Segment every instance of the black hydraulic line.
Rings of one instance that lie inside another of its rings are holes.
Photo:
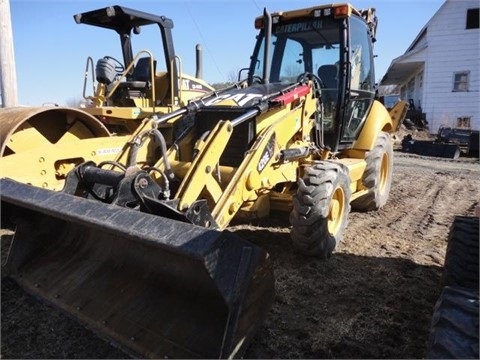
[[[122,171],[126,171],[126,167],[122,164],[118,162],[114,161],[107,161],[109,160],[101,162],[97,165],[99,168],[103,168],[104,165],[109,165],[120,168]]]
[[[90,183],[100,184],[109,186],[116,187],[125,176],[125,173],[110,170],[102,169],[93,164],[86,164],[78,168],[78,173],[83,181]]]
[[[308,156],[310,152],[309,148],[305,146],[305,147],[298,148],[284,149],[280,151],[280,154],[281,160],[286,161],[290,161],[299,159]]]
[[[244,122],[245,121],[250,119],[261,113],[261,110],[259,108],[255,108],[251,110],[250,110],[242,115],[241,115],[237,117],[231,121],[232,126],[234,127]]]
[[[167,155],[167,148],[165,139],[161,132],[157,129],[152,129],[151,132],[160,143],[163,161],[164,161],[165,169],[166,176],[172,180],[174,179],[174,174],[171,168],[171,166],[168,160]]]
[[[163,115],[159,117],[156,113],[157,118],[153,120],[158,124],[162,124],[174,118],[188,113],[196,111],[200,108],[204,106],[204,101],[209,99],[212,97],[217,97],[219,92],[212,92],[200,99],[195,101],[191,101],[183,107],[174,111]],[[223,89],[226,90],[228,89]]]
[[[270,107],[275,106],[271,101],[277,97],[284,94],[298,86],[298,82],[286,88],[269,95],[263,98],[250,110],[230,121],[233,127],[234,127],[253,117],[266,112]]]
[[[161,124],[166,122],[169,120],[181,115],[194,112],[201,108],[205,106],[205,101],[209,100],[209,99],[217,97],[221,94],[225,92],[235,88],[239,88],[239,83],[234,84],[218,91],[213,91],[198,100],[191,101],[183,107],[172,112],[163,115],[154,120],[157,124]]]
[[[142,169],[148,172],[152,172],[154,171],[159,173],[164,181],[164,188],[162,191],[163,195],[164,195],[166,200],[168,200],[169,199],[171,194],[170,191],[170,183],[167,176],[166,176],[165,172],[160,169],[156,167],[150,166],[149,166]]]
[[[167,154],[167,148],[165,139],[161,132],[157,128],[146,130],[137,135],[133,142],[130,153],[129,152],[128,166],[135,166],[137,162],[136,161],[138,151],[143,145],[147,136],[153,136],[157,139],[160,144],[161,156],[164,162],[166,175],[172,180],[174,179],[174,174],[168,161]]]
[[[155,119],[155,121],[157,124],[161,124],[167,122],[167,121],[176,117],[187,113],[188,111],[188,105],[184,107],[169,113],[164,115],[159,118]]]

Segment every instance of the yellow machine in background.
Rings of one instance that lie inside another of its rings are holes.
[[[89,56],[87,60],[83,92],[83,96],[87,102],[84,110],[102,121],[110,131],[120,134],[131,134],[143,119],[154,114],[165,114],[187,104],[190,99],[199,97],[215,89],[199,78],[184,74],[181,70],[181,59],[175,54],[172,34],[173,24],[172,19],[118,6],[112,6],[101,9],[75,15],[74,18],[77,24],[85,24],[112,30],[119,35],[123,59],[119,60],[111,56],[105,56],[97,61],[94,70],[93,61]],[[155,58],[150,50],[146,49],[139,50],[135,55],[132,47],[134,37],[141,34],[142,30],[151,26],[159,28],[163,58],[159,57]],[[88,94],[87,89],[89,82],[95,85],[95,79],[97,84],[93,88],[93,93]],[[201,72],[200,65],[197,61],[197,77]]]
[[[118,60],[110,56],[102,57],[94,66],[92,57],[87,58],[83,90],[84,103],[77,108],[63,107],[26,107],[0,109],[0,150],[2,175],[45,188],[59,190],[63,187],[66,174],[76,166],[87,160],[99,162],[113,160],[131,135],[145,117],[169,113],[187,104],[190,100],[215,90],[204,81],[181,72],[181,60],[175,53],[172,35],[173,21],[168,18],[118,6],[109,7],[74,15],[77,24],[86,24],[111,30],[119,35],[123,59]],[[163,50],[163,57],[154,57],[151,50],[140,50],[134,55],[132,46],[134,35],[140,34],[142,29],[150,26],[159,28],[161,36],[157,44],[152,44],[152,48]],[[106,139],[112,135],[121,136],[115,139]],[[202,72],[197,62],[197,74]],[[91,91],[86,90],[92,85]]]
[[[165,115],[144,119],[113,161],[103,164],[87,160],[68,173],[63,190],[56,192],[5,178],[1,179],[2,203],[17,224],[15,240],[7,262],[7,273],[28,291],[63,309],[128,352],[144,357],[210,358],[241,357],[267,313],[274,297],[274,282],[270,258],[263,250],[236,237],[228,231],[228,225],[235,216],[267,217],[272,209],[290,213],[292,245],[302,254],[324,258],[329,257],[342,237],[351,207],[363,211],[381,208],[388,199],[392,177],[393,154],[390,134],[401,120],[405,104],[400,104],[389,112],[375,97],[373,51],[376,23],[373,9],[358,11],[347,3],[265,14],[254,21],[259,32],[252,56],[247,79],[229,88],[205,96]]]

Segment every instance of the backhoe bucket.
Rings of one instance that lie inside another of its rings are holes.
[[[273,301],[274,291],[273,271],[268,254],[258,247],[227,231],[220,232],[122,207],[19,183],[9,179],[0,179],[3,209],[16,225],[16,231],[5,267],[6,271],[28,292],[62,309],[79,320],[100,336],[114,343],[131,356],[153,358],[229,358],[242,356],[252,337],[265,318]]]

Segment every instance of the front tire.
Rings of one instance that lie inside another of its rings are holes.
[[[290,214],[291,236],[294,248],[299,252],[305,255],[328,258],[342,238],[347,222],[350,209],[350,181],[347,168],[340,164],[324,161],[306,168],[304,177],[298,180],[298,190],[293,199],[293,209]]]
[[[362,180],[362,184],[368,191],[366,194],[352,201],[352,208],[356,210],[363,211],[377,210],[385,205],[388,199],[391,187],[393,168],[393,145],[389,134],[385,132],[380,132],[374,147],[371,151],[367,152],[365,159],[367,165]]]

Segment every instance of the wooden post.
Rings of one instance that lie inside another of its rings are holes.
[[[17,94],[17,83],[15,66],[13,40],[12,28],[11,21],[9,0],[0,0],[0,59],[1,107],[9,107],[16,106],[18,101]]]

